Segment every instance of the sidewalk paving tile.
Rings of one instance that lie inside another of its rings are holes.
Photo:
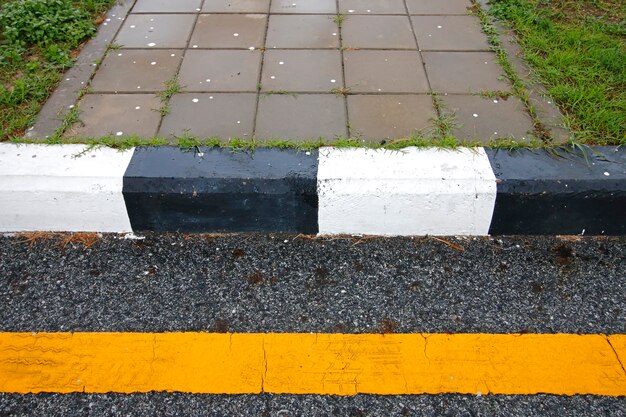
[[[421,60],[417,51],[367,51],[357,50],[355,51],[345,51],[344,56],[346,80],[346,85],[352,92],[413,93],[425,93],[429,91],[427,80]]]
[[[384,1],[378,0],[339,0],[339,7],[340,13],[349,14],[406,14],[406,11],[403,0],[388,0]]]
[[[104,59],[91,84],[93,92],[142,92],[161,91],[165,89],[164,82],[176,76],[182,56],[182,50],[111,50]]]
[[[194,48],[260,48],[264,46],[263,44],[265,35],[267,16],[262,14],[204,14],[199,16],[195,29],[191,38],[190,45]]]
[[[501,69],[496,60],[495,54],[488,52],[423,52],[423,56],[431,85],[434,92],[445,93],[478,93],[482,91],[510,91],[510,85],[504,79]]]
[[[265,55],[261,83],[263,92],[268,91],[313,92],[328,92],[334,89],[343,87],[342,63],[340,51],[336,50],[268,50]]]
[[[165,48],[185,48],[196,18],[196,14],[135,14],[129,15],[116,38],[116,43],[128,48],[144,48],[148,47]]]
[[[212,92],[256,92],[259,77],[261,62],[261,51],[233,50],[188,50],[183,60],[178,80],[185,91]]]
[[[204,2],[202,9],[203,12],[216,13],[268,13],[269,11],[270,0],[210,0]]]
[[[340,48],[339,31],[337,24],[333,21],[332,16],[324,15],[300,15],[296,16],[286,15],[270,15],[266,44],[267,49],[280,48]]]
[[[343,23],[342,32],[343,46],[350,48],[395,49],[417,49],[417,47],[408,17],[404,16],[368,16],[356,15],[346,17]]]
[[[324,138],[326,142],[330,142],[338,136],[347,136],[347,122],[345,112],[345,97],[332,94],[301,94],[296,96],[290,95],[262,95],[259,100],[259,108],[257,117],[256,138],[261,139],[277,139],[298,141]]]
[[[532,120],[524,110],[523,102],[513,96],[507,99],[495,98],[485,98],[474,95],[448,95],[442,97],[445,109],[454,114],[457,125],[453,134],[460,139],[489,141],[489,139],[504,138],[526,139],[533,128]]]
[[[257,98],[256,94],[233,94],[225,93],[221,94],[203,93],[199,94],[191,93],[175,94],[171,99],[170,104],[171,110],[169,114],[164,117],[159,133],[161,137],[171,138],[185,134],[203,138],[216,137],[223,139],[235,138],[248,139],[252,138]]]
[[[162,104],[158,96],[150,94],[86,94],[80,103],[79,123],[68,132],[65,136],[99,137],[113,135],[117,137],[135,135],[146,137],[151,137],[156,134],[160,120],[160,114],[158,110]]]
[[[469,0],[406,0],[407,5],[410,15],[461,15],[468,14],[468,8],[471,8],[472,4]]]
[[[481,29],[479,20],[473,16],[412,16],[413,25],[419,46],[424,51],[431,50],[448,51],[488,51],[489,47],[486,36]]]
[[[336,14],[337,12],[336,0],[273,0],[271,3],[271,13],[303,13],[314,14],[318,13],[321,14]]]
[[[428,95],[349,95],[348,100],[348,111],[352,136],[356,136],[371,141],[376,141],[401,138],[407,138],[414,134],[421,132],[428,133],[428,130],[432,130],[432,119],[437,117],[433,105],[432,98]]]
[[[138,0],[132,10],[132,13],[155,13],[153,12],[162,13],[194,13],[200,10],[202,0]]]

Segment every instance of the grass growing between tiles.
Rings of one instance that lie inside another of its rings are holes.
[[[576,143],[606,145],[626,145],[626,3],[620,0],[492,0],[489,14],[508,23],[518,36],[525,58],[533,68],[535,77],[545,85],[550,95],[562,110],[567,124],[574,134]]]
[[[0,142],[22,136],[26,128],[33,123],[43,104],[57,85],[65,71],[72,66],[81,45],[96,33],[96,26],[102,19],[103,14],[114,4],[116,0],[0,0]]]

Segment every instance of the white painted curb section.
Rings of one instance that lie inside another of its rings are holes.
[[[122,192],[124,174],[133,154],[133,149],[122,152],[108,148],[99,148],[78,156],[85,149],[85,145],[26,145],[0,144],[0,232],[27,231],[67,231],[128,232],[132,231]]]
[[[321,148],[319,156],[318,183],[319,213],[319,233],[323,235],[336,234],[399,235],[487,235],[494,210],[496,195],[496,179],[487,156],[483,148],[452,150],[406,148],[399,151],[382,150]]]

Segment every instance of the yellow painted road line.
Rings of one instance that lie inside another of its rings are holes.
[[[538,393],[565,394],[626,395],[626,373],[622,364],[626,358],[626,335],[525,334],[521,335],[491,334],[363,334],[359,335],[331,334],[98,333],[0,333],[0,391],[20,393],[56,392],[124,393],[158,391],[177,391],[195,393],[275,393],[352,395],[358,393],[383,394],[458,393],[531,394]]]

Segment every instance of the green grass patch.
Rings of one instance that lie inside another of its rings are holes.
[[[566,123],[575,136],[575,142],[589,144],[626,145],[626,3],[620,0],[492,0],[491,15],[508,23],[516,32],[527,60],[534,70],[535,75],[546,87],[550,95],[564,113]]]
[[[0,142],[22,136],[26,128],[32,124],[42,105],[57,85],[62,75],[73,63],[81,44],[96,33],[96,25],[106,11],[116,0],[0,0]]]

